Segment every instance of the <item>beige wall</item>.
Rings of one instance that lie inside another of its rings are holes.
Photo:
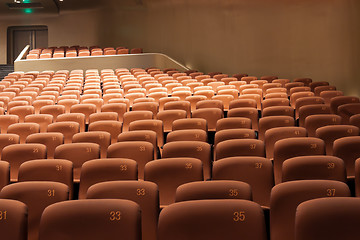
[[[360,15],[360,1],[356,0],[195,0],[142,0],[143,6],[129,0],[123,2],[112,0],[109,7],[99,11],[61,14],[61,16],[28,20],[33,24],[45,24],[49,26],[49,45],[69,45],[73,44],[111,46],[143,47],[147,52],[162,52],[191,68],[206,72],[219,71],[230,74],[240,72],[257,76],[274,74],[282,78],[311,77],[316,81],[328,81],[349,95],[360,95]],[[4,34],[8,25],[21,24],[13,21],[6,22],[0,21],[0,50],[1,62],[5,61]]]

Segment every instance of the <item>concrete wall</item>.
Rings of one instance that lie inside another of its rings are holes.
[[[80,12],[62,13],[58,16],[38,19],[30,19],[22,22],[18,20],[0,21],[0,62],[5,62],[5,35],[7,26],[21,24],[44,24],[49,26],[49,45],[68,45],[75,44],[88,45],[142,47],[148,52],[162,52],[191,68],[206,72],[213,71],[221,71],[225,73],[246,73],[257,76],[266,75],[277,75],[282,78],[310,77],[317,81],[329,81],[347,94],[360,96],[360,46],[360,1],[356,0],[214,0],[138,0],[121,2],[117,0],[112,0],[102,9]]]

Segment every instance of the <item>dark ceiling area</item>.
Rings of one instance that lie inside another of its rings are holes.
[[[113,1],[111,0],[65,0],[61,1],[57,0],[0,0],[0,15],[4,16],[12,16],[22,14],[57,14],[63,11],[73,11],[87,9],[96,8],[107,5]],[[122,0],[116,0],[120,2]]]

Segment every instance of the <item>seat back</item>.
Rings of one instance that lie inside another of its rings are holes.
[[[3,149],[2,154],[2,159],[0,160],[4,161],[9,162],[11,167],[10,170],[10,180],[13,181],[17,181],[18,179],[18,170],[20,166],[22,163],[30,160],[39,159],[46,159],[46,146],[42,144],[33,143],[31,144],[15,144],[7,146]]]
[[[251,188],[249,184],[244,182],[228,180],[218,180],[214,181],[202,181],[186,183],[178,187],[176,191],[176,202],[189,201],[194,200],[217,199],[239,199],[252,200],[252,193]]]
[[[32,181],[30,182],[20,182],[9,185],[3,188],[0,193],[0,198],[12,199],[20,201],[24,203],[28,208],[28,240],[35,240],[39,239],[39,227],[41,215],[44,209],[48,206],[57,202],[65,201],[69,199],[69,191],[68,186],[62,183],[55,182],[39,181]]]
[[[159,205],[159,194],[157,185],[154,183],[146,181],[113,181],[111,182],[105,182],[96,184],[92,186],[88,189],[87,196],[88,199],[100,199],[104,198],[121,199],[125,199],[130,200],[135,202],[140,205],[141,211],[142,233],[142,240],[157,240],[157,227],[159,212],[160,212]]]
[[[284,161],[290,158],[295,157],[301,156],[320,155],[325,155],[325,144],[323,140],[317,138],[309,137],[297,137],[293,138],[288,138],[279,140],[275,142],[274,149],[274,170],[275,184],[280,183],[282,178],[282,165]]]
[[[350,239],[357,235],[356,229],[348,226],[356,226],[359,224],[360,214],[359,210],[360,202],[358,198],[342,197],[336,198],[323,198],[310,200],[302,203],[297,207],[295,221],[295,238],[298,240],[315,240],[321,238],[330,240],[343,239]]]
[[[78,133],[73,136],[72,141],[74,143],[86,142],[95,143],[99,145],[100,147],[100,156],[101,158],[105,158],[107,153],[107,149],[108,147],[111,143],[111,134],[107,132],[103,131],[92,131],[88,132],[84,132]]]
[[[333,155],[340,158],[344,161],[346,167],[347,177],[353,177],[355,173],[354,163],[360,156],[360,136],[348,136],[350,137],[346,137],[340,138],[334,141],[333,146]]]
[[[1,234],[3,239],[25,240],[29,239],[27,238],[28,212],[28,208],[25,204],[21,202],[16,200],[6,199],[0,199],[1,216],[0,227]]]
[[[230,157],[228,158],[224,158],[214,162],[213,167],[213,180],[233,180],[240,181],[248,183],[251,187],[252,191],[252,197],[254,201],[263,206],[269,207],[270,203],[270,194],[271,190],[274,185],[273,167],[271,161],[262,157]]]
[[[47,158],[49,159],[53,159],[54,157],[55,148],[60,145],[64,143],[64,136],[62,133],[56,132],[47,132],[45,133],[38,133],[32,134],[28,136],[27,137],[25,141],[27,143],[37,143],[42,144],[46,146],[47,154]]]
[[[287,240],[291,240],[295,239],[295,215],[297,206],[302,202],[316,198],[333,197],[350,197],[350,191],[347,185],[343,182],[328,180],[302,180],[300,181],[292,181],[279,184],[274,187],[271,192],[270,205],[270,216],[271,226],[270,224],[271,239]]]
[[[203,181],[203,175],[202,164],[199,159],[183,157],[184,158],[165,158],[157,160],[152,161],[146,164],[144,169],[145,179],[147,181],[153,182],[157,184],[159,189],[160,202],[160,206],[166,206],[175,202],[175,195],[177,187],[185,183],[196,181]]]
[[[271,160],[273,159],[274,155],[274,146],[276,142],[276,141],[287,138],[298,137],[305,137],[307,136],[307,132],[305,128],[299,127],[277,127],[269,129],[265,132],[264,140],[265,142],[266,153],[266,157]]]
[[[196,158],[202,161],[203,169],[204,179],[211,179],[211,164],[212,160],[211,145],[205,142],[197,141],[180,141],[174,142],[166,143],[163,148],[162,158],[172,158],[183,157]]]
[[[61,202],[50,206],[45,209],[42,216],[40,224],[40,239],[50,239],[54,240],[73,239],[85,239],[89,240],[110,239],[116,236],[121,236],[126,239],[133,240],[141,240],[141,213],[139,205],[129,200],[111,199],[87,199],[85,200],[78,200]]]
[[[321,139],[325,142],[326,146],[326,154],[329,155],[333,155],[333,144],[335,140],[343,137],[354,136],[358,136],[359,134],[359,128],[351,125],[331,125],[327,126],[321,127],[315,130],[315,136]]]
[[[112,144],[108,147],[107,154],[107,158],[126,158],[131,159],[137,162],[138,168],[138,179],[144,179],[144,168],[145,164],[153,160],[154,158],[154,149],[153,144],[146,141],[126,141],[124,142],[119,142]]]
[[[216,145],[215,155],[214,159],[217,160],[228,157],[243,156],[252,156],[265,157],[265,146],[263,141],[255,139],[232,139],[230,140],[222,141]]]
[[[346,172],[345,165],[342,159],[332,156],[325,156],[319,155],[317,156],[302,156],[290,158],[284,161],[282,168],[282,182],[300,180],[310,180],[314,179],[333,180],[339,181],[346,182]]]
[[[203,239],[235,239],[239,236],[245,240],[265,240],[267,237],[263,212],[258,204],[247,200],[220,199],[222,200],[208,200],[188,201],[176,203],[169,206],[160,213],[159,222],[159,240],[164,240],[168,239],[177,240],[190,239],[188,240]]]
[[[64,159],[69,160],[73,163],[74,171],[74,181],[79,181],[80,177],[80,173],[81,167],[83,163],[89,160],[96,159],[100,158],[100,147],[98,144],[94,143],[90,143],[86,142],[88,143],[79,143],[63,144],[56,147],[54,157],[56,159]]]
[[[69,198],[72,199],[73,193],[73,164],[71,161],[60,159],[50,159],[52,160],[44,159],[35,159],[37,160],[32,160],[25,162],[20,165],[19,169],[18,182],[37,181],[48,181],[59,182],[64,184],[68,186],[69,190]]]

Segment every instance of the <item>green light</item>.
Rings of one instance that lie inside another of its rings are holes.
[[[24,9],[24,13],[29,14],[33,13],[33,9],[29,8],[25,8],[27,9]],[[23,0],[23,3],[31,3],[31,0]]]
[[[29,14],[33,13],[33,9],[27,8],[28,9],[24,9],[24,13]]]

